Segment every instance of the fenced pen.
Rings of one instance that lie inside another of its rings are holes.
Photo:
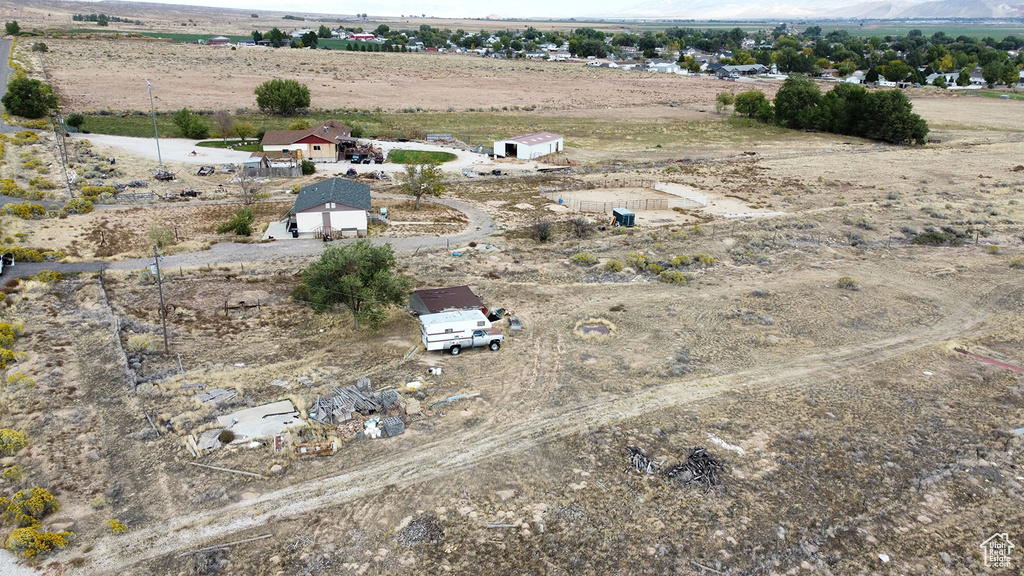
[[[644,211],[698,208],[706,206],[707,200],[705,196],[695,193],[689,188],[681,185],[638,178],[614,178],[601,183],[587,182],[575,182],[557,188],[542,187],[538,190],[542,196],[578,212],[601,213],[611,214],[614,209],[623,208],[634,211]],[[678,198],[648,198],[626,199],[611,201],[599,201],[587,199],[586,190],[611,189],[618,188],[646,188],[672,195]]]

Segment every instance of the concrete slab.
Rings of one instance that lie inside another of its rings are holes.
[[[291,236],[288,232],[287,227],[287,220],[271,222],[264,233],[262,239],[266,240],[270,238],[278,239],[291,238]]]
[[[242,410],[234,413],[218,417],[219,424],[224,428],[232,430],[235,434],[236,441],[240,440],[272,436],[283,433],[287,428],[303,424],[300,415],[290,400],[284,400],[279,402]]]

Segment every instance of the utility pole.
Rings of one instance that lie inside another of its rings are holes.
[[[151,103],[151,110],[157,149],[159,167],[162,168],[162,159],[160,151],[159,142],[155,112],[155,105],[152,93],[152,87],[154,86],[147,78],[146,80]]]
[[[169,355],[169,350],[167,333],[166,314],[162,292],[162,284],[159,265],[159,255],[155,243],[153,247],[154,252],[156,276],[157,278],[160,309],[160,314],[162,322],[163,332],[163,338],[165,350],[165,355]]]

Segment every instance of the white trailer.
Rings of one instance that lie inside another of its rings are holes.
[[[442,350],[458,356],[463,348],[488,346],[493,352],[499,350],[504,338],[500,330],[493,329],[491,323],[480,310],[469,310],[465,311],[453,311],[422,315],[419,318],[422,325],[422,342],[428,351]]]

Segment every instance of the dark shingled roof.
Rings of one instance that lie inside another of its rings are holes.
[[[410,308],[418,314],[428,314],[437,313],[449,310],[481,310],[485,308],[478,296],[474,293],[469,286],[464,285],[453,287],[417,290],[410,295]]]
[[[335,177],[301,188],[292,210],[293,214],[328,202],[334,202],[369,211],[371,207],[370,186],[343,178]]]

